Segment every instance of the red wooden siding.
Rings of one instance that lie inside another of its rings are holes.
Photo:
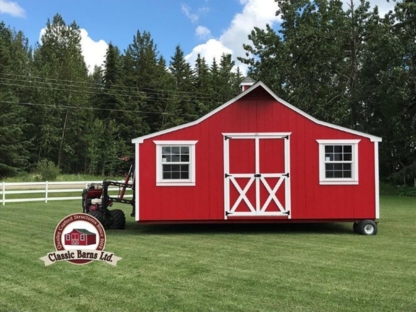
[[[374,144],[367,138],[317,124],[276,101],[271,95],[262,88],[257,88],[234,103],[196,125],[146,139],[139,147],[139,221],[185,221],[224,220],[224,178],[223,133],[290,132],[290,160],[291,214],[292,220],[335,219],[375,219],[375,199]],[[196,186],[156,186],[156,146],[153,140],[198,140],[195,148],[196,156]],[[359,165],[359,185],[319,185],[319,178],[319,139],[361,139],[358,145]],[[285,172],[283,160],[275,155],[283,155],[283,140],[260,140],[261,170]],[[238,160],[230,164],[230,171],[251,170],[254,157],[253,140],[231,140],[230,150]],[[284,200],[284,187],[278,191],[278,198]],[[262,189],[261,194],[262,202],[268,197]],[[276,184],[277,179],[268,181],[272,188]],[[237,196],[234,191],[230,193],[233,198]]]

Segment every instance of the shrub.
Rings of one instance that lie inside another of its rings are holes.
[[[60,172],[60,169],[51,161],[46,160],[48,159],[43,159],[37,163],[36,170],[42,181],[55,181]]]
[[[400,186],[399,189],[399,196],[416,196],[416,188],[414,187],[404,186]]]

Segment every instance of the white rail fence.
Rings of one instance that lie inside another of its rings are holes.
[[[46,203],[49,201],[74,200],[82,198],[82,190],[87,187],[89,183],[102,183],[102,181],[86,181],[64,182],[47,182],[2,182],[2,197],[2,205],[8,203],[40,201],[44,201]],[[30,198],[26,197],[26,195],[22,198],[11,198],[7,199],[7,195],[18,195],[20,194],[44,194],[44,197],[38,197],[38,196]],[[54,193],[77,193],[73,196],[58,197],[49,195]],[[108,191],[119,191],[120,187],[109,187]],[[125,195],[125,197],[132,197],[132,195]]]

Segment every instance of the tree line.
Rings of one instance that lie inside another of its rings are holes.
[[[235,64],[230,55],[224,55],[210,65],[200,55],[191,67],[178,44],[170,60],[165,60],[159,53],[150,33],[137,31],[131,43],[123,50],[113,44],[109,44],[104,65],[89,74],[81,53],[79,26],[74,22],[68,25],[58,13],[48,24],[40,43],[31,48],[23,33],[0,24],[0,176],[8,176],[30,170],[37,163],[45,159],[52,161],[65,173],[115,174],[119,168],[118,156],[133,153],[132,138],[195,120],[229,100],[240,92],[238,86],[244,76],[241,72],[232,70]],[[377,8],[371,9],[368,2],[351,0],[346,10],[340,0],[276,0],[281,23],[278,30],[268,26],[264,29],[254,28],[249,36],[250,44],[244,45],[246,54],[237,58],[248,67],[248,75],[267,84],[277,95],[318,119],[382,137],[383,141],[380,145],[380,176],[383,180],[401,184],[415,183],[416,169],[416,3],[408,0],[395,4],[395,10],[381,17]]]
[[[81,52],[80,29],[76,23],[67,24],[58,13],[52,20],[47,21],[46,30],[41,39],[41,43],[32,48],[22,32],[13,30],[0,22],[0,177],[12,176],[22,171],[28,172],[38,163],[45,160],[52,161],[65,173],[82,173],[108,175],[116,174],[122,165],[116,157],[134,153],[131,139],[146,134],[192,121],[214,109],[239,93],[239,84],[243,78],[239,70],[233,71],[234,63],[230,55],[223,55],[218,61],[214,59],[211,66],[200,55],[193,66],[186,62],[184,53],[179,45],[174,49],[172,58],[167,62],[159,53],[150,33],[138,31],[133,37],[132,43],[122,52],[117,46],[109,43],[103,67],[95,67],[93,74],[89,74]]]

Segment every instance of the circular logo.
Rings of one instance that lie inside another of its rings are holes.
[[[66,260],[74,264],[82,265],[98,259],[96,259],[97,253],[92,251],[103,251],[105,246],[106,238],[105,231],[101,223],[94,217],[88,214],[80,213],[76,213],[68,216],[61,220],[57,226],[54,233],[54,244],[57,251],[69,251],[66,253],[61,253],[60,256],[64,258],[56,260]]]

